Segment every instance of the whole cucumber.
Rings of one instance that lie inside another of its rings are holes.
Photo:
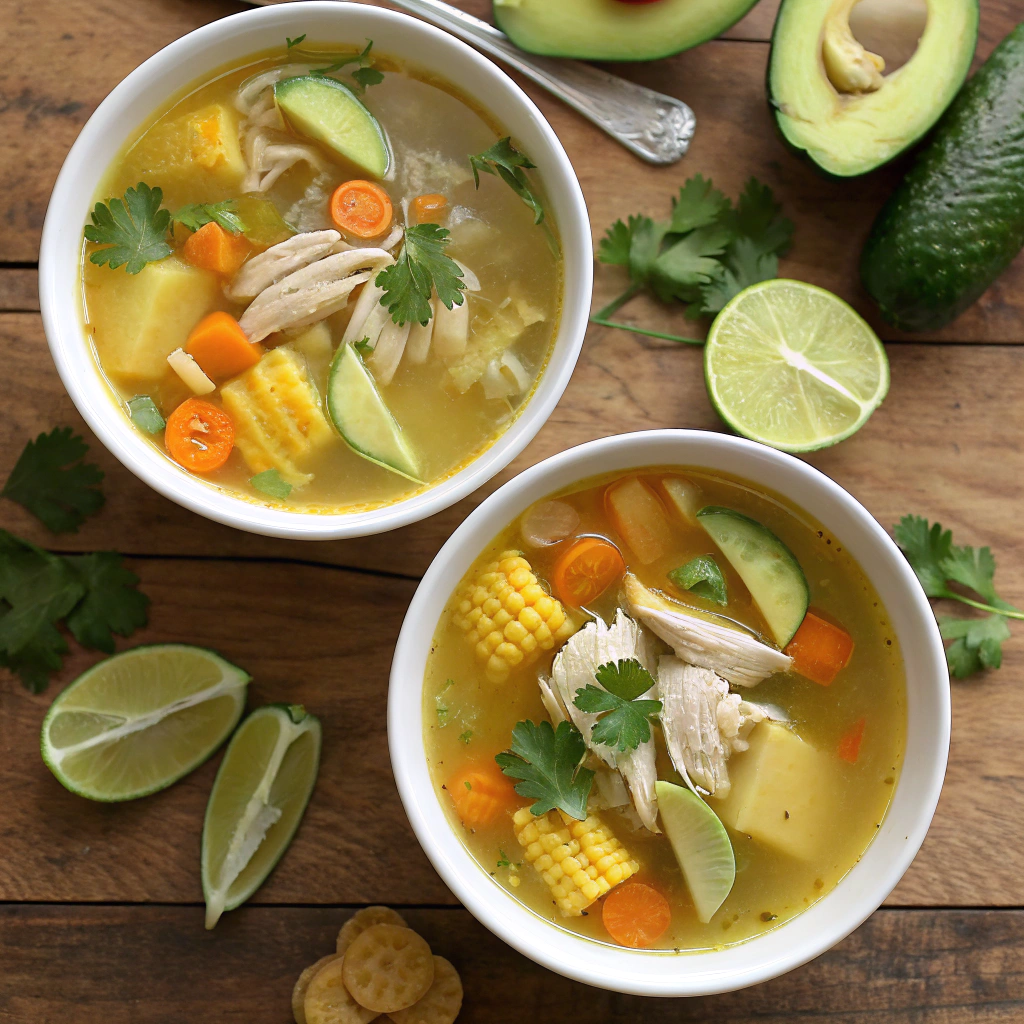
[[[908,331],[933,330],[947,325],[978,299],[1024,247],[1024,21],[1008,35],[958,95],[905,178],[877,216],[861,258],[861,278],[888,323]]]

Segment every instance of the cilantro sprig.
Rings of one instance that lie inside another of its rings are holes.
[[[499,140],[483,152],[469,157],[471,168],[473,172],[476,188],[480,189],[480,172],[495,175],[505,182],[534,214],[534,224],[541,224],[545,215],[543,206],[526,172],[536,166],[527,155],[516,149],[508,136]]]
[[[581,766],[588,750],[581,734],[570,722],[561,722],[555,730],[547,720],[538,724],[527,720],[519,722],[513,729],[511,749],[496,755],[495,760],[505,774],[520,781],[514,787],[518,795],[536,800],[530,811],[536,816],[557,808],[578,820],[584,820],[594,772]]]
[[[357,91],[361,94],[367,87],[381,83],[384,79],[384,74],[372,65],[370,55],[373,45],[373,41],[369,39],[364,49],[359,53],[342,58],[324,67],[310,70],[310,74],[317,76],[330,76],[352,64],[359,65],[351,72],[351,76],[358,86]]]
[[[995,560],[989,547],[977,548],[953,544],[951,530],[944,530],[939,523],[930,524],[924,517],[907,515],[893,529],[895,539],[914,570],[926,594],[931,598],[956,601],[989,614],[980,618],[937,617],[941,635],[952,642],[946,650],[946,659],[951,673],[958,678],[964,678],[983,669],[1001,667],[1002,643],[1011,637],[1007,619],[1024,619],[1024,612],[999,597],[994,586]],[[953,589],[951,582],[977,594],[980,600]]]
[[[150,188],[145,182],[139,182],[135,188],[128,187],[123,198],[112,198],[107,203],[97,202],[91,215],[92,224],[85,227],[84,234],[88,241],[105,246],[90,253],[90,262],[116,269],[124,265],[128,274],[138,274],[147,265],[171,255],[173,250],[167,239],[171,214],[161,207],[163,195],[159,187]]]
[[[591,317],[591,322],[652,337],[702,346],[704,340],[649,330],[612,320],[612,316],[635,296],[645,291],[664,303],[679,302],[686,304],[686,316],[696,318],[715,315],[737,294],[749,285],[778,276],[778,259],[789,247],[794,225],[782,215],[771,189],[751,177],[736,205],[700,174],[688,180],[673,200],[670,220],[661,222],[640,214],[613,223],[598,246],[597,260],[627,269],[631,284],[625,292]]]
[[[654,679],[637,659],[621,659],[614,663],[606,663],[597,669],[595,677],[600,686],[589,685],[576,691],[573,704],[583,712],[601,715],[593,728],[592,741],[626,752],[633,750],[651,739],[650,718],[662,710],[662,702],[650,699],[644,700],[637,699],[656,685]]]
[[[698,596],[723,606],[728,605],[727,586],[722,573],[715,559],[710,556],[698,556],[686,564],[669,572],[668,577],[677,586]]]
[[[391,314],[393,322],[400,325],[410,321],[426,325],[431,317],[430,297],[433,291],[449,310],[464,302],[463,271],[445,252],[450,240],[448,230],[432,223],[408,225],[400,254],[396,262],[379,273],[374,283],[385,290],[380,302]]]
[[[182,207],[171,215],[171,220],[194,232],[208,223],[213,222],[230,233],[237,234],[247,231],[247,225],[236,212],[236,202],[230,199],[215,203],[192,203]]]

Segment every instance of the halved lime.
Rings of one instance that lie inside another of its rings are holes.
[[[74,793],[94,800],[111,802],[130,800],[162,790],[205,762],[235,728],[244,708],[249,675],[210,650],[186,645],[167,644],[137,647],[101,661],[68,686],[55,700],[42,725],[41,749],[44,762],[62,784]]]
[[[793,280],[775,279],[750,286],[732,299],[714,321],[705,346],[705,379],[712,404],[725,422],[740,434],[788,452],[811,451],[837,443],[857,431],[886,396],[889,386],[889,366],[885,351],[875,332],[847,303],[822,288]]]
[[[318,771],[321,745],[321,723],[300,706],[277,704],[256,709],[242,724],[231,740],[213,785],[204,822],[201,859],[202,884],[206,903],[206,928],[213,929],[223,912],[240,906],[262,884],[284,854],[299,825],[311,795]]]

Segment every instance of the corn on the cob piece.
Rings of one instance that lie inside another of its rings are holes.
[[[255,366],[222,388],[222,402],[234,420],[235,442],[253,473],[258,473],[274,468],[290,485],[299,486],[312,480],[312,475],[301,470],[297,464],[335,436],[323,413],[318,393],[301,356],[287,344],[266,353]]]
[[[596,815],[590,815],[583,821],[578,821],[554,810],[538,817],[533,815],[528,807],[522,807],[513,817],[514,832],[525,853],[525,858],[543,878],[563,916],[578,916],[598,899],[639,870],[639,865]]]
[[[486,566],[477,579],[467,585],[454,614],[454,625],[465,632],[466,638],[474,647],[478,658],[484,665],[488,679],[496,683],[505,681],[513,669],[530,665],[543,653],[562,643],[576,632],[576,625],[566,614],[560,602],[547,594],[538,582],[528,561],[516,551],[501,553],[498,560]]]

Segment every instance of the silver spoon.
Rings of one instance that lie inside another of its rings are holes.
[[[683,102],[581,62],[528,55],[514,46],[504,34],[485,22],[437,0],[389,0],[396,6],[452,33],[502,61],[543,87],[588,119],[633,153],[652,164],[663,165],[677,161],[686,153],[695,130],[696,120],[692,109]],[[274,0],[248,0],[257,5],[269,5]]]

